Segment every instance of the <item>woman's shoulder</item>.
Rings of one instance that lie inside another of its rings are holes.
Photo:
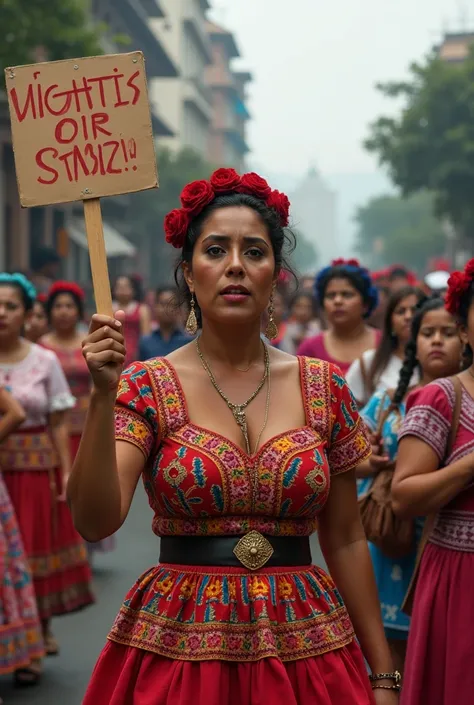
[[[418,407],[430,408],[438,411],[442,413],[445,412],[449,413],[454,404],[456,394],[453,381],[449,378],[441,378],[430,383],[422,387],[419,387],[410,392],[406,400],[406,407],[408,411]]]
[[[30,343],[31,346],[30,351],[30,355],[32,359],[45,363],[49,365],[54,364],[60,364],[57,355],[54,350],[44,344]]]

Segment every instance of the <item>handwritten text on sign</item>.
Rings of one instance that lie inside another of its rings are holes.
[[[22,206],[36,206],[120,194],[152,188],[157,185],[157,175],[143,57],[140,52],[46,63],[7,69],[6,76],[18,182]]]

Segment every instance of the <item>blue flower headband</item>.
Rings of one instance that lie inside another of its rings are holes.
[[[35,302],[37,295],[36,287],[21,273],[15,273],[11,274],[3,272],[4,273],[0,273],[0,284],[9,284],[20,287],[31,305]]]
[[[377,289],[373,284],[369,271],[360,265],[358,261],[354,259],[349,260],[337,259],[319,272],[316,278],[314,287],[315,295],[320,305],[322,306],[327,285],[331,279],[340,276],[349,275],[349,279],[353,280],[350,275],[356,275],[363,285],[355,286],[361,294],[367,306],[364,318],[369,318],[378,306],[379,300],[379,294]]]

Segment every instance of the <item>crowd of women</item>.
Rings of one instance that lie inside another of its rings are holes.
[[[153,530],[161,539],[160,562],[137,580],[120,609],[85,696],[85,705],[245,705],[267,702],[277,705],[395,705],[468,705],[474,685],[469,659],[473,644],[469,584],[474,572],[474,259],[462,273],[419,281],[402,266],[372,274],[356,260],[338,259],[295,287],[285,255],[289,202],[257,175],[220,169],[208,180],[184,188],[181,207],[165,219],[166,238],[179,252],[177,288],[157,291],[154,311],[141,300],[135,280],[123,276],[114,286],[115,317],[94,315],[86,332],[83,290],[74,283],[58,281],[41,297],[23,274],[0,274],[0,536],[2,563],[0,582],[0,674],[12,673],[18,686],[32,686],[40,680],[43,656],[58,654],[51,619],[91,605],[91,552],[110,549],[127,515],[141,475],[154,513]],[[316,530],[330,573],[312,565],[308,537]]]

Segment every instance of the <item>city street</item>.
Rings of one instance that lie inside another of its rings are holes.
[[[43,681],[39,687],[25,690],[18,690],[12,687],[10,676],[0,680],[0,694],[7,705],[80,705],[91,671],[103,645],[109,628],[128,589],[141,573],[157,560],[159,549],[159,542],[151,532],[152,514],[143,491],[140,487],[125,526],[118,535],[117,550],[110,554],[95,556],[95,586],[98,604],[81,613],[55,620],[53,627],[61,646],[61,653],[59,657],[46,660]],[[313,544],[313,559],[320,564],[321,559],[316,540]]]

